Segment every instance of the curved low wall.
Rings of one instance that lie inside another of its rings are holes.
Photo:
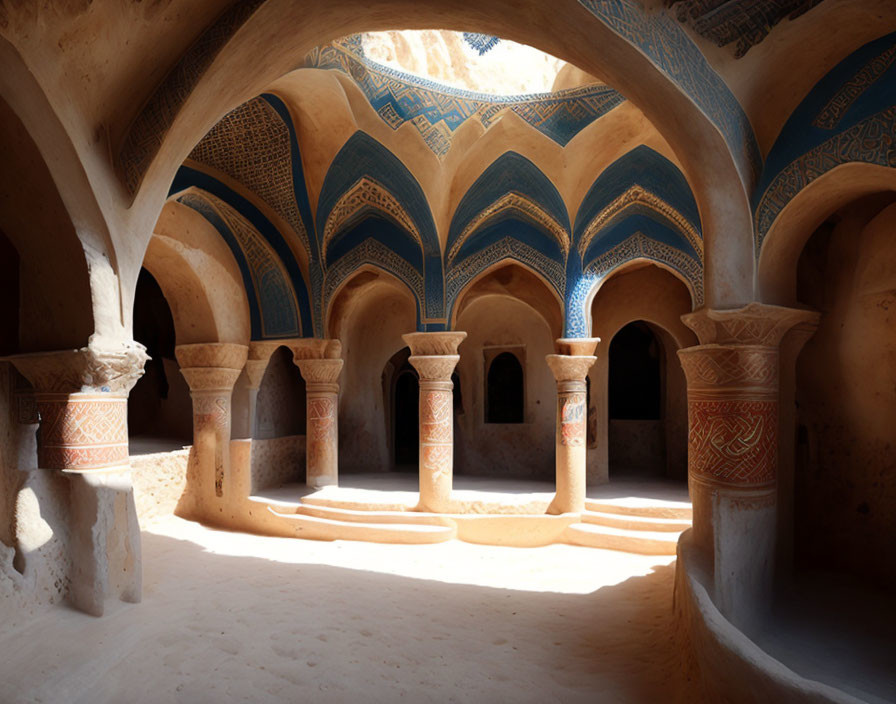
[[[830,686],[802,677],[768,654],[728,621],[718,610],[711,598],[712,574],[706,561],[691,540],[692,530],[687,530],[678,542],[674,601],[679,627],[684,632],[699,670],[702,687],[707,701],[741,703],[813,703],[862,704],[860,700]]]

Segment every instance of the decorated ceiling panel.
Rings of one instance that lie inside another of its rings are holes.
[[[332,291],[342,281],[332,282],[337,271],[346,276],[352,273],[344,266],[336,267],[340,260],[329,251],[334,246],[338,255],[356,260],[346,243],[362,244],[369,240],[378,241],[382,247],[371,244],[366,245],[370,253],[378,255],[376,261],[357,261],[356,269],[366,263],[388,267],[390,271],[414,269],[422,278],[422,295],[419,300],[422,325],[445,326],[445,302],[441,247],[428,201],[420,185],[400,160],[381,144],[364,132],[358,131],[345,144],[333,160],[326,174],[318,204],[316,222],[321,251],[327,253],[324,263],[325,267],[326,291]],[[320,304],[325,311],[330,301],[326,292]]]
[[[545,94],[500,97],[452,88],[406,74],[376,63],[364,56],[359,35],[314,50],[307,56],[306,67],[341,71],[352,77],[383,121],[394,130],[409,122],[419,132],[430,149],[441,159],[450,149],[453,133],[468,120],[476,120],[486,129],[510,110],[540,132],[562,146],[595,120],[624,102],[624,98],[616,91],[606,86],[596,85]]]
[[[291,131],[292,122],[286,107],[276,96],[267,94],[248,101],[227,115],[202,139],[187,158],[193,161],[220,171],[245,186],[264,201],[292,228],[306,250],[310,253],[309,231],[311,224],[310,211],[298,149]]]
[[[267,240],[241,215],[225,202],[213,195],[197,191],[186,193],[178,198],[179,202],[197,211],[214,226],[230,248],[237,261],[243,276],[250,306],[252,334],[254,339],[297,337],[301,335],[297,303],[287,271]]]
[[[314,333],[314,322],[307,283],[297,262],[283,235],[258,207],[242,194],[237,192],[208,173],[185,165],[180,168],[170,189],[170,194],[186,205],[196,210],[214,225],[233,252],[243,272],[252,315],[252,339],[310,336]],[[296,323],[287,325],[281,322],[289,318],[288,310],[295,310]],[[290,293],[280,304],[276,302],[287,288]]]
[[[803,189],[819,177],[840,165],[848,163],[867,163],[896,169],[896,34],[892,33],[865,45],[845,59],[820,80],[788,119],[769,153],[763,174],[754,197],[755,244],[757,256],[773,223],[790,201]]]
[[[764,40],[774,26],[785,19],[795,19],[823,0],[681,0],[677,2],[673,2],[678,20],[689,25],[700,35],[720,46],[735,45],[735,57],[742,58],[750,48]]]
[[[749,118],[731,91],[681,25],[668,11],[646,12],[638,0],[578,0],[582,5],[604,24],[638,48],[661,70],[675,82],[716,126],[724,137],[735,159],[742,181],[752,188],[761,170],[761,155]]]

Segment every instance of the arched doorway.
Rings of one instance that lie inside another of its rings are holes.
[[[486,422],[499,424],[522,423],[524,419],[524,381],[523,368],[516,356],[510,352],[502,352],[492,359],[488,369],[487,378],[486,413]]]
[[[134,304],[134,338],[145,346],[150,359],[144,367],[144,374],[129,395],[128,410],[128,426],[130,438],[130,454],[136,455],[175,450],[192,443],[192,405],[188,385],[179,371],[174,352],[176,341],[174,321],[170,308],[156,279],[144,267],[139,275]]]
[[[268,439],[304,435],[306,431],[306,411],[305,382],[298,367],[294,362],[292,350],[282,345],[272,354],[259,387],[256,405],[255,439]]]
[[[416,472],[418,468],[419,454],[419,376],[409,361],[410,351],[406,346],[393,356],[386,368],[392,370],[390,387],[391,437],[393,468],[398,471]]]
[[[608,406],[609,410],[608,446],[610,477],[659,477],[665,475],[666,455],[664,417],[664,374],[665,362],[662,344],[649,325],[641,320],[626,324],[613,338],[609,348]]]

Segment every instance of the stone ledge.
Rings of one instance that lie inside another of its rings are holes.
[[[861,700],[826,684],[804,678],[764,651],[724,617],[716,607],[710,595],[712,577],[698,549],[691,539],[693,530],[687,530],[678,542],[675,581],[674,604],[680,633],[685,634],[691,654],[699,664],[701,685],[707,701],[759,704],[778,702],[861,704]]]

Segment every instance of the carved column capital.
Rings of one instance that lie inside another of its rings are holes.
[[[216,393],[230,393],[248,359],[248,346],[228,343],[200,343],[177,346],[175,352],[181,371],[194,395],[201,392]]]
[[[467,333],[462,331],[452,331],[448,332],[416,332],[402,335],[403,339],[409,347],[413,356],[444,356],[457,355],[459,345],[467,337]]]
[[[455,369],[460,357],[458,354],[448,355],[412,356],[408,358],[409,363],[417,370],[421,382],[446,382],[451,383],[451,376]]]
[[[546,361],[557,382],[572,381],[579,381],[584,383],[586,377],[589,370],[596,360],[596,356],[584,355],[568,355],[552,354],[546,356]]]
[[[299,359],[294,361],[299,368],[303,378],[307,384],[312,385],[324,384],[331,385],[335,385],[344,365],[344,360],[340,359]]]
[[[38,467],[45,469],[57,469],[73,473],[122,471],[128,468],[127,397],[130,390],[143,373],[143,367],[148,357],[143,346],[136,342],[104,344],[103,340],[92,338],[88,347],[74,350],[19,355],[8,358],[32,384],[41,429],[38,451]]]
[[[785,334],[793,327],[799,325],[817,325],[819,313],[806,309],[797,309],[753,302],[739,309],[719,310],[704,308],[682,316],[682,321],[696,333],[701,344],[740,344],[776,347]]]
[[[32,385],[37,393],[71,394],[76,393],[109,393],[126,396],[143,373],[143,367],[149,358],[143,345],[135,342],[105,347],[92,343],[81,349],[17,355],[7,358]]]
[[[342,355],[342,348],[341,341],[334,339],[303,338],[293,341],[288,345],[293,352],[294,360],[298,365],[298,360],[315,359],[340,359]]]
[[[560,338],[555,341],[555,350],[558,355],[575,356],[594,356],[597,345],[601,338]]]
[[[779,343],[792,328],[805,341],[817,326],[819,314],[814,311],[753,303],[740,309],[720,311],[705,309],[683,316],[682,320],[698,334],[701,344],[678,352],[688,383],[689,429],[689,472],[692,480],[712,486],[754,490],[772,488],[777,478],[779,366]]]

